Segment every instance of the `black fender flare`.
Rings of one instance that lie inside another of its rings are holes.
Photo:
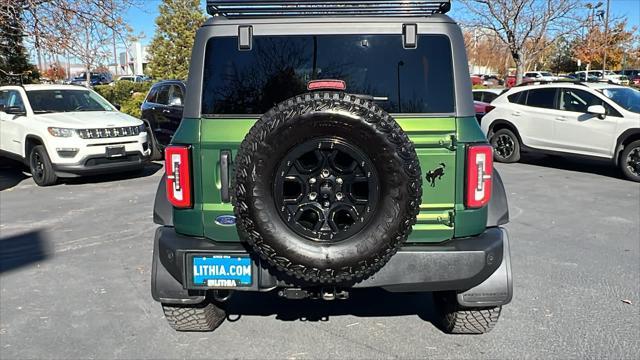
[[[27,134],[25,137],[23,144],[25,154],[24,155],[24,159],[25,164],[28,164],[29,154],[30,156],[27,146],[29,142],[30,138],[38,142],[43,146],[44,146],[47,151],[45,143],[41,137],[37,135],[31,134]]]
[[[153,216],[153,220],[155,224],[166,226],[173,226],[173,208],[167,198],[166,193],[166,175],[163,175],[158,186],[156,194],[154,203]]]
[[[626,130],[617,138],[616,145],[614,151],[613,160],[616,166],[619,165],[620,155],[623,150],[623,145],[628,139],[632,137],[636,137],[640,140],[640,128],[632,128]]]
[[[518,138],[518,139],[522,145],[523,143],[521,137],[517,128],[514,124],[507,120],[501,119],[497,119],[491,123],[488,128],[487,133],[487,138],[490,140],[494,133],[494,128],[498,125],[504,125],[514,130],[515,134]]]
[[[509,212],[506,192],[499,172],[494,167],[493,174],[493,182],[491,198],[488,206],[487,227],[496,227],[505,224],[509,222]]]

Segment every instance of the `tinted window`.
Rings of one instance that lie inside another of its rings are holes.
[[[493,93],[487,92],[485,92],[483,97],[485,102],[490,103],[497,98],[498,95]]]
[[[158,87],[153,87],[149,92],[145,101],[148,102],[155,103],[156,101],[158,89]]]
[[[523,105],[524,105],[526,100],[527,95],[526,97],[528,91],[522,91],[509,95],[508,98],[509,102],[518,104]]]
[[[473,97],[474,101],[484,101],[482,100],[483,96],[483,93],[481,92],[473,92]]]
[[[534,107],[546,108],[553,109],[555,100],[556,90],[555,88],[547,88],[545,89],[533,89],[529,90],[527,96],[526,105]]]
[[[0,111],[4,107],[11,107],[15,106],[20,108],[23,112],[25,109],[24,104],[21,96],[18,91],[12,90],[8,90],[0,92]]]
[[[171,85],[170,99],[169,103],[173,105],[180,106],[183,104],[183,94],[181,89],[180,86],[176,85]]]
[[[202,114],[261,114],[283,100],[305,92],[308,81],[316,79],[340,79],[346,82],[348,92],[387,98],[377,103],[390,113],[449,113],[454,111],[454,85],[450,42],[445,35],[420,35],[417,49],[404,49],[401,35],[324,35],[320,36],[254,37],[252,51],[238,51],[237,37],[227,38],[211,38],[207,45],[203,83]]]
[[[156,103],[164,105],[168,104],[169,100],[169,94],[170,86],[166,85],[164,86],[160,86],[157,91],[158,93],[156,100]]]
[[[607,115],[619,116],[619,113],[608,104],[597,96],[586,91],[577,89],[566,88],[561,90],[561,94],[559,102],[559,110],[586,113],[589,106],[596,105],[601,105],[605,107]]]

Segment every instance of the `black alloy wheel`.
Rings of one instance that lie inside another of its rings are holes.
[[[504,128],[495,132],[495,133],[491,138],[491,144],[494,149],[494,159],[499,162],[508,163],[517,162],[520,158],[520,144],[516,135],[509,129]]]
[[[338,242],[355,234],[365,227],[378,203],[379,193],[378,177],[375,168],[367,155],[359,149],[341,139],[320,138],[308,141],[293,148],[280,164],[274,183],[274,198],[281,217],[294,232],[309,239],[319,241]]]
[[[637,140],[625,145],[620,158],[620,167],[622,171],[626,178],[633,181],[640,182],[640,140]]]

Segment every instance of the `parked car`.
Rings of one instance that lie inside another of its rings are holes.
[[[501,89],[490,88],[486,89],[473,89],[474,107],[477,119],[480,123],[482,117],[489,112],[494,108],[490,103],[507,89]]]
[[[139,83],[147,81],[145,77],[140,75],[125,75],[118,78],[117,81],[127,81],[137,83]]]
[[[578,81],[587,82],[594,82],[599,81],[600,78],[596,72],[589,72],[589,74],[586,73],[586,71],[580,71],[567,75],[571,78]]]
[[[166,150],[165,175],[157,191],[154,220],[161,226],[155,231],[151,284],[153,298],[161,304],[166,321],[177,331],[213,331],[227,318],[224,303],[234,291],[270,292],[287,299],[344,299],[359,288],[380,288],[395,292],[434,292],[433,317],[445,333],[487,333],[497,322],[503,305],[511,301],[512,289],[508,233],[499,226],[509,220],[503,183],[492,165],[492,149],[476,121],[469,121],[474,112],[463,33],[457,23],[443,15],[413,17],[412,13],[448,12],[449,0],[428,7],[421,1],[388,0],[382,10],[377,1],[343,2],[327,10],[322,1],[298,0],[293,8],[287,0],[229,2],[208,0],[209,19],[196,33],[182,122]]]
[[[516,85],[516,76],[512,75],[508,75],[505,80],[504,83],[506,88],[510,88]],[[523,77],[522,82],[525,83],[530,82],[535,80],[533,78]]]
[[[629,83],[628,77],[624,75],[617,74],[611,71],[593,70],[588,72],[589,76],[588,81],[610,81],[615,84],[622,85],[628,85]],[[574,74],[578,75],[581,81],[584,81],[584,77],[587,71],[578,71]]]
[[[56,184],[58,177],[71,177],[142,169],[147,161],[150,154],[145,127],[142,121],[120,112],[106,100],[92,90],[72,85],[26,85],[0,87],[0,119],[2,131],[0,133],[0,153],[4,156],[16,159],[26,164],[29,168],[36,185],[45,186]]]
[[[470,77],[472,85],[482,85],[484,80],[482,75],[473,74],[475,75],[471,75]]]
[[[629,82],[638,85],[640,85],[640,69],[627,69],[616,72],[620,75],[625,75],[629,80]]]
[[[178,80],[166,80],[155,83],[150,90],[141,106],[142,120],[146,123],[150,137],[151,148],[153,152],[152,157],[155,160],[162,159],[165,147],[169,144],[181,122],[184,108],[184,95],[186,92],[186,86],[185,82]]]
[[[631,88],[605,83],[571,83],[567,82],[516,87],[496,99],[492,104],[496,108],[482,118],[481,127],[490,140],[495,149],[495,161],[510,163],[519,160],[521,151],[533,151],[564,154],[573,154],[598,158],[608,159],[618,166],[628,179],[640,182],[640,91]]]
[[[549,72],[543,71],[531,71],[529,72],[525,72],[524,75],[525,78],[528,78],[533,81],[555,81],[560,79],[556,76]]]
[[[111,74],[106,72],[104,73],[96,73],[92,72],[90,75],[90,79],[89,84],[91,86],[104,85],[108,84],[112,82],[112,78]],[[71,81],[71,84],[84,86],[87,84],[86,73],[81,73]]]

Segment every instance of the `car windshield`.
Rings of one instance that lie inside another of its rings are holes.
[[[404,50],[402,36],[396,35],[308,35],[302,36],[254,36],[251,51],[239,51],[237,37],[216,37],[209,40],[206,50],[203,83],[202,114],[262,114],[279,102],[306,92],[308,81],[319,79],[336,79],[346,81],[347,92],[376,97],[380,106],[390,113],[450,113],[455,111],[453,65],[449,37],[441,35],[427,35],[419,37],[416,49]]]
[[[57,89],[55,90],[35,90],[27,91],[27,97],[34,113],[36,114],[45,113],[87,111],[114,111],[110,104],[93,92],[86,90],[65,90]]]
[[[634,89],[621,87],[619,88],[607,88],[600,90],[604,95],[611,99],[626,110],[637,113],[640,113],[640,91]]]

